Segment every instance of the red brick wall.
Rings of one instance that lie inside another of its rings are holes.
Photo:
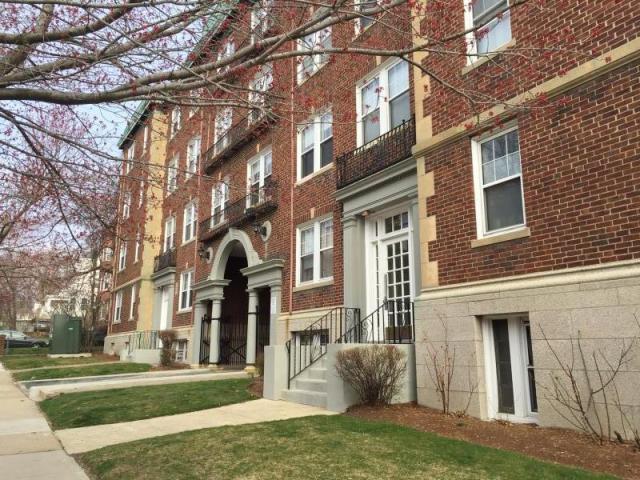
[[[568,92],[571,101],[566,107],[542,110],[538,115],[523,114],[518,119],[527,224],[531,231],[531,237],[473,249],[469,245],[476,236],[476,227],[470,138],[465,138],[428,154],[425,163],[426,171],[434,170],[435,196],[427,200],[428,215],[436,215],[437,240],[429,244],[429,260],[438,262],[440,283],[444,285],[506,276],[640,258],[640,62],[635,62]]]

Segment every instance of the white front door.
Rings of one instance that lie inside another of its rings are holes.
[[[161,309],[160,322],[159,330],[166,330],[168,327],[169,302],[170,300],[169,287],[164,286],[166,287],[162,287]]]

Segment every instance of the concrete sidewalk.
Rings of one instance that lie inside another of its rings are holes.
[[[51,431],[46,420],[33,401],[29,400],[13,383],[8,372],[0,364],[0,462],[2,478],[14,480],[88,480],[87,476],[74,460],[62,450],[61,446]]]
[[[128,422],[60,430],[55,432],[67,452],[71,454],[84,452],[112,445],[148,438],[207,428],[234,425],[248,424],[296,418],[314,415],[332,415],[337,414],[321,408],[287,402],[260,399],[252,401],[188,413]]]

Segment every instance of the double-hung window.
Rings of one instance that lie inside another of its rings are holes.
[[[248,123],[250,124],[257,121],[263,116],[266,103],[266,94],[271,88],[273,84],[273,68],[271,64],[263,64],[254,77],[249,87],[249,102],[251,109],[249,113]]]
[[[140,180],[139,184],[138,197],[138,208],[142,207],[144,200],[144,180]]]
[[[524,226],[525,222],[525,216],[523,194],[523,184],[518,132],[516,127],[485,139],[473,140],[472,145],[472,152],[474,168],[477,225],[479,238],[489,235]]]
[[[298,179],[302,179],[316,171],[330,164],[333,160],[333,135],[332,128],[333,124],[332,115],[330,112],[316,117],[309,123],[299,128],[298,133]]]
[[[228,201],[228,186],[226,182],[222,181],[217,184],[212,190],[212,205],[211,228],[224,222],[224,210]]]
[[[146,152],[148,148],[149,136],[149,129],[148,125],[145,125],[143,132],[143,153],[145,153]]]
[[[467,0],[465,11],[465,24],[466,30],[471,31],[467,37],[468,53],[474,55],[485,55],[494,51],[511,40],[511,30],[509,0]],[[469,56],[469,62],[473,61],[479,57]]]
[[[134,263],[138,262],[140,254],[141,244],[141,235],[139,231],[136,234],[135,242],[134,257]]]
[[[235,53],[235,43],[232,39],[228,39],[224,44],[222,49],[219,52],[217,58],[218,62],[221,62],[228,58],[232,57]],[[229,70],[230,65],[226,65],[217,69],[219,73],[223,73]]]
[[[403,124],[411,119],[409,85],[409,68],[407,63],[401,60],[383,68],[372,77],[367,80],[357,91],[357,107],[359,120],[358,139],[359,145],[363,145],[375,139],[379,136]]]
[[[192,287],[194,271],[190,270],[188,271],[182,272],[180,279],[180,285],[179,308],[180,311],[184,311],[190,309],[192,305]]]
[[[304,53],[299,59],[297,70],[297,78],[298,84],[304,82],[307,78],[311,76],[329,61],[329,53],[322,53],[322,50],[330,49],[332,46],[331,26],[326,28],[312,33],[298,40],[298,50]],[[305,53],[308,52],[316,52],[320,49],[320,53]]]
[[[328,218],[303,227],[298,228],[298,243],[297,247],[298,253],[298,263],[297,267],[298,275],[297,281],[298,285],[329,280],[333,278],[333,220]]]
[[[132,197],[131,199],[131,192],[129,191],[125,192],[123,202],[122,216],[123,220],[129,219],[130,214]]]
[[[138,285],[135,284],[131,285],[130,298],[130,310],[129,319],[130,321],[134,319],[135,313],[135,307],[137,291],[137,286]]]
[[[197,209],[195,200],[188,203],[184,210],[183,221],[183,243],[190,241],[195,238],[196,231],[197,217]]]
[[[120,290],[116,292],[115,299],[114,314],[114,318],[113,323],[119,323],[121,322],[122,312],[123,294],[122,290]]]
[[[271,17],[271,8],[273,0],[258,0],[253,7],[251,14],[251,42],[254,43],[258,40],[263,38],[264,34],[268,31],[272,24],[273,19]]]
[[[167,172],[167,191],[169,194],[174,192],[177,187],[178,160],[178,156],[176,154],[170,161],[168,165]]]
[[[247,200],[247,208],[258,205],[269,199],[272,192],[268,188],[272,172],[272,155],[271,146],[262,151],[255,157],[249,161],[248,168],[248,189],[250,194]]]
[[[188,179],[192,176],[197,173],[198,166],[198,162],[200,151],[200,137],[196,137],[191,139],[187,147],[187,157],[186,172],[185,179]]]
[[[375,22],[375,17],[371,16],[366,16],[362,14],[356,19],[355,30],[357,36],[365,30]],[[356,0],[355,5],[356,11],[361,12],[369,10],[374,8],[378,6],[378,0]]]
[[[175,247],[175,243],[176,221],[175,216],[170,216],[165,220],[164,237],[164,252],[167,252]]]
[[[181,112],[180,107],[174,107],[171,114],[171,138],[173,138],[179,130],[181,127]]]
[[[119,255],[118,267],[119,271],[120,271],[124,270],[126,266],[127,246],[127,242],[122,240],[120,244]]]
[[[230,107],[226,107],[219,110],[218,111],[215,118],[214,133],[214,153],[217,154],[223,151],[229,144],[229,137],[228,133],[231,127],[233,119],[233,109]]]

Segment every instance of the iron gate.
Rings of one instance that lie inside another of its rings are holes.
[[[247,322],[235,323],[224,320],[220,322],[220,363],[224,365],[237,366],[245,366],[246,360]]]
[[[201,329],[199,363],[201,364],[208,365],[210,358],[210,342],[211,322],[211,318],[206,313],[202,318]]]

